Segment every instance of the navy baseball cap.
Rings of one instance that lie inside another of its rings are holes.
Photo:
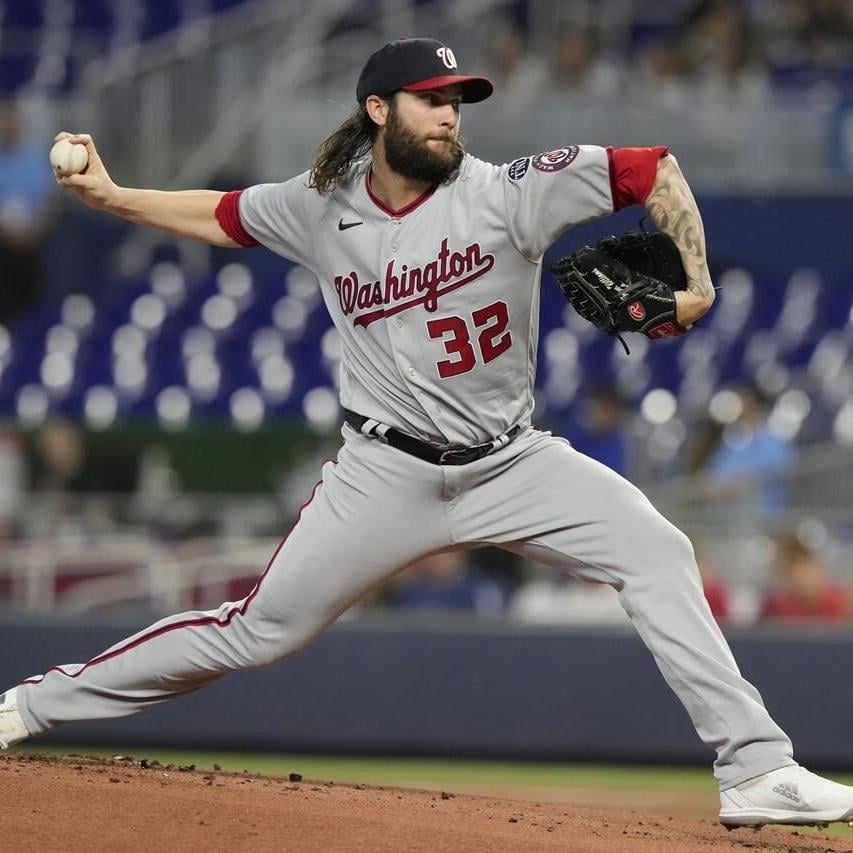
[[[459,75],[456,58],[452,50],[437,40],[422,38],[411,38],[389,42],[372,54],[368,59],[359,77],[357,85],[357,101],[362,104],[370,94],[384,96],[401,89],[408,91],[422,91],[457,84],[462,87],[462,101],[468,103],[481,102],[491,95],[494,88],[492,83],[484,77]]]

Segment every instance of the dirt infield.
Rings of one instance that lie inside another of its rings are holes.
[[[560,851],[573,853],[739,851],[743,853],[818,851],[853,851],[853,840],[777,828],[725,832],[708,813],[703,816],[669,815],[655,808],[574,806],[563,803],[535,803],[440,792],[337,784],[331,782],[206,771],[129,759],[107,761],[71,756],[59,758],[13,753],[0,758],[0,849],[17,853],[120,853],[141,851],[163,853],[217,849],[238,853],[350,853],[455,852],[529,853]]]

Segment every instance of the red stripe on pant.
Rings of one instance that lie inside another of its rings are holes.
[[[256,595],[279,553],[298,526],[303,512],[313,501],[322,482],[322,478],[314,487],[310,497],[300,508],[296,522],[276,548],[266,568],[253,589],[240,605],[233,608],[222,621],[217,616],[209,616],[186,620],[161,627],[136,639],[122,647],[88,661],[78,672],[72,674],[67,672],[60,666],[51,667],[43,674],[20,682],[20,684],[37,685],[51,672],[59,672],[66,677],[75,678],[91,667],[107,661],[165,634],[182,628],[212,625],[223,628],[227,627],[236,615],[245,615],[249,604]]]

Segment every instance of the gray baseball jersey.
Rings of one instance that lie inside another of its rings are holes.
[[[319,279],[329,312],[342,337],[341,401],[344,406],[426,439],[468,445],[495,437],[517,423],[528,423],[532,412],[541,258],[555,238],[574,224],[613,212],[607,150],[591,146],[572,146],[498,167],[466,154],[456,180],[443,184],[400,211],[391,211],[370,192],[369,158],[354,167],[350,178],[325,199],[307,187],[307,173],[284,183],[251,187],[239,199],[240,218],[247,232],[268,248],[311,269]]]
[[[661,149],[621,153],[595,147],[569,146],[497,167],[466,155],[458,175],[400,211],[391,211],[370,192],[368,161],[356,165],[347,179],[327,198],[306,187],[306,176],[225,196],[218,215],[225,231],[243,245],[259,242],[316,272],[343,343],[341,395],[344,407],[421,439],[470,445],[512,433],[489,454],[463,465],[433,464],[345,425],[339,460],[326,464],[314,494],[249,596],[216,609],[171,616],[84,663],[56,667],[19,685],[16,700],[28,732],[36,735],[70,720],[126,715],[198,688],[231,671],[278,661],[303,647],[352,603],[407,564],[435,551],[494,544],[590,581],[611,585],[668,682],[685,706],[701,738],[716,751],[715,773],[723,789],[793,762],[790,741],[769,716],[756,689],[743,679],[706,603],[691,545],[633,485],[556,437],[528,426],[532,408],[541,258],[546,248],[565,228],[646,197]]]

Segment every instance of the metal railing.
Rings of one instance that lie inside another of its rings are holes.
[[[0,607],[36,612],[51,611],[74,613],[138,608],[160,612],[177,612],[216,606],[230,595],[239,580],[247,592],[262,573],[278,541],[265,537],[200,538],[188,543],[166,543],[150,535],[128,534],[100,537],[88,542],[77,542],[64,538],[50,538],[17,544],[0,551],[0,586],[6,589],[0,599]]]
[[[349,20],[353,7],[351,0],[313,0],[309,3],[286,3],[256,0],[214,17],[197,21],[144,45],[136,44],[94,62],[85,73],[77,111],[83,125],[95,133],[117,179],[159,188],[204,185],[218,175],[258,177],[253,158],[247,156],[262,124],[276,112],[288,117],[301,99],[314,96],[327,80],[345,75],[351,83],[367,55],[383,41],[403,33],[424,31],[463,40],[480,27],[477,22],[509,7],[507,0],[433,0],[427,4],[408,0],[386,0],[373,6],[369,20]],[[295,113],[288,125],[298,125],[303,117]]]
[[[314,148],[354,106],[353,83],[366,56],[385,40],[405,34],[426,33],[460,46],[466,69],[489,67],[491,37],[514,7],[510,0],[390,0],[369,4],[369,12],[347,0],[282,3],[275,0],[254,0],[211,18],[200,19],[142,46],[137,42],[94,62],[85,73],[73,123],[95,132],[109,167],[119,182],[163,188],[205,186],[211,183],[284,179],[307,169]],[[496,163],[569,141],[619,145],[670,144],[697,187],[732,191],[774,188],[851,192],[853,179],[832,167],[829,143],[841,104],[833,87],[799,96],[768,91],[756,99],[684,90],[677,94],[622,67],[617,89],[596,96],[567,86],[529,92],[523,97],[499,90],[487,108],[466,109],[464,125],[472,152]],[[592,22],[601,28],[617,64],[629,58],[619,47],[633,20],[649,14],[649,5],[629,2],[608,5],[607,15],[588,1],[531,3],[531,54],[546,64],[554,48],[556,32],[560,24]]]
[[[215,17],[201,19],[143,45],[135,43],[93,62],[84,74],[77,111],[84,126],[93,130],[116,176],[128,181],[144,180],[146,186],[169,187],[203,141],[212,137],[224,113],[238,105],[250,106],[261,74],[280,55],[301,46],[304,11],[300,4],[254,0]],[[317,0],[309,17],[316,19],[330,6],[329,0]]]
[[[821,555],[831,574],[847,582],[853,581],[853,449],[827,443],[800,449],[793,464],[787,470],[761,475],[715,477],[705,474],[665,479],[643,485],[643,489],[658,509],[677,526],[689,534],[699,548],[706,553],[730,582],[758,586],[768,581],[772,570],[773,537],[782,530],[794,531],[807,544]]]
[[[483,40],[481,21],[510,7],[508,0],[433,0],[424,4],[409,0],[382,0],[366,21],[348,21],[353,5],[349,0],[313,0],[309,3],[281,3],[274,0],[256,0],[217,16],[197,21],[143,46],[135,44],[93,63],[86,72],[76,111],[80,124],[94,134],[111,174],[119,183],[158,188],[187,188],[226,184],[229,189],[254,182],[265,176],[279,179],[306,170],[315,146],[352,108],[326,98],[318,111],[318,96],[330,80],[346,79],[349,93],[340,97],[354,105],[352,84],[366,56],[380,44],[403,33],[425,32],[475,44]],[[117,266],[125,276],[140,273],[157,244],[174,239],[153,231],[136,230],[121,249]],[[209,250],[190,241],[178,241],[189,263],[196,269],[205,269]]]
[[[142,607],[163,612],[214,606],[231,594],[235,581],[250,581],[262,573],[277,544],[278,538],[252,531],[286,530],[290,525],[274,496],[180,495],[158,506],[145,506],[131,496],[80,496],[65,505],[66,516],[59,519],[44,497],[34,496],[22,509],[21,528],[29,519],[50,518],[50,525],[36,523],[31,535],[0,547],[0,606],[32,610],[81,611],[122,607]],[[853,451],[833,445],[823,445],[802,451],[789,471],[771,476],[733,478],[723,482],[695,476],[656,481],[641,486],[656,507],[677,526],[689,534],[700,553],[709,558],[726,581],[736,587],[758,589],[772,581],[773,559],[772,536],[781,529],[795,529],[821,556],[833,577],[853,583]],[[162,537],[163,520],[183,516],[211,532],[202,536]]]

